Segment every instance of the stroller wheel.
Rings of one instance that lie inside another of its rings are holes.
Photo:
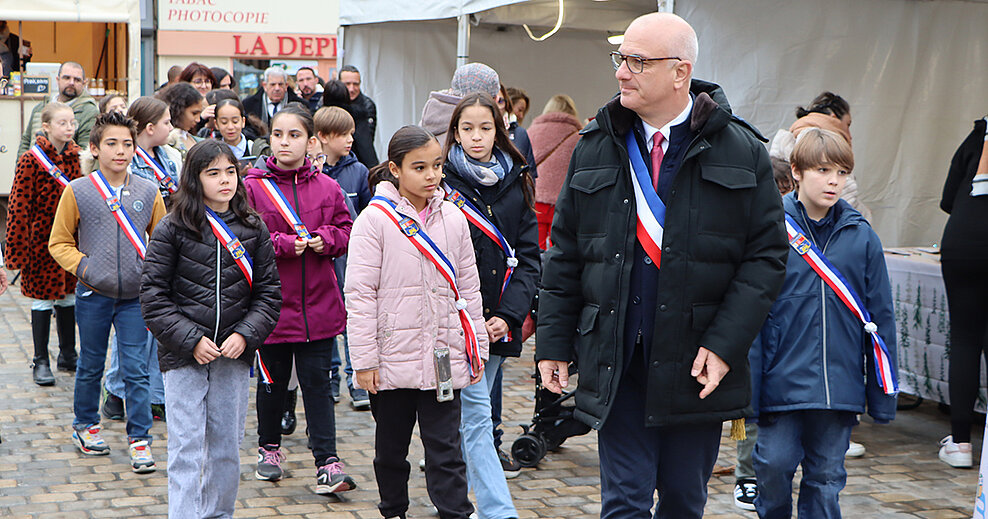
[[[523,467],[529,468],[536,467],[546,453],[546,446],[542,438],[534,434],[528,433],[519,437],[513,442],[511,450],[512,455],[517,462]]]

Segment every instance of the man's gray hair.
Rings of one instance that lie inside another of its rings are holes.
[[[264,83],[267,83],[272,75],[276,75],[281,77],[287,81],[287,72],[283,68],[276,66],[271,66],[264,70],[263,75],[263,79]]]
[[[671,42],[675,49],[673,55],[678,55],[681,59],[695,64],[698,56],[698,41],[695,32],[691,31],[683,31],[682,34]]]

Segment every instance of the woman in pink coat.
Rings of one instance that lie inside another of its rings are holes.
[[[552,97],[545,107],[542,114],[535,118],[528,132],[539,173],[539,177],[535,189],[535,205],[539,230],[539,244],[542,249],[546,249],[556,201],[566,176],[571,156],[579,139],[579,132],[582,127],[572,98],[563,94]]]
[[[435,136],[418,126],[406,126],[397,131],[389,143],[388,161],[371,170],[371,183],[378,182],[372,203],[357,218],[351,234],[344,290],[350,351],[357,386],[370,391],[371,412],[377,422],[374,467],[381,500],[379,508],[384,518],[404,517],[408,507],[408,449],[417,416],[425,452],[427,488],[442,518],[467,518],[474,511],[467,495],[466,469],[460,447],[460,389],[481,379],[488,343],[483,318],[479,278],[467,220],[456,206],[443,200],[441,181],[444,154]],[[455,288],[441,272],[445,271],[454,280]]]

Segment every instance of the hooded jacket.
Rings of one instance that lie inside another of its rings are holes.
[[[380,390],[407,388],[427,390],[436,387],[433,349],[447,346],[450,351],[453,385],[457,389],[469,386],[469,369],[462,326],[459,319],[452,290],[435,265],[422,254],[382,210],[370,206],[356,220],[350,245],[345,287],[348,318],[347,335],[353,370],[379,369]],[[390,182],[380,182],[375,193],[395,203],[400,214],[412,219],[436,244],[454,266],[458,291],[467,302],[467,312],[473,320],[482,359],[487,360],[488,340],[481,311],[480,284],[467,220],[453,204],[444,201],[439,189],[428,202],[428,213],[423,221],[418,212]]]
[[[761,135],[754,128],[733,115],[720,86],[694,79],[690,89],[695,99],[690,120],[693,135],[668,193],[660,268],[655,287],[654,326],[647,362],[648,390],[643,396],[646,427],[691,423],[710,423],[750,415],[751,382],[747,353],[783,281],[787,248],[781,201]],[[601,428],[611,409],[625,366],[625,322],[629,313],[632,271],[637,247],[635,201],[625,137],[639,117],[614,97],[583,131],[557,202],[552,230],[553,246],[547,251],[539,303],[536,360],[578,361],[579,373],[575,416],[592,427]],[[731,367],[717,388],[703,400],[698,397],[702,387],[691,374],[691,366],[701,346],[716,354]]]
[[[436,136],[440,143],[445,142],[444,136],[448,129],[451,118],[456,106],[459,102],[461,98],[448,90],[443,91],[432,91],[424,106],[420,123],[420,125]]]
[[[283,303],[278,324],[264,344],[306,342],[334,337],[345,328],[345,315],[342,299],[334,269],[334,259],[346,252],[352,223],[341,189],[335,181],[315,170],[307,158],[298,170],[282,170],[272,156],[248,172],[245,181],[248,201],[260,214],[270,233],[281,283]],[[300,257],[295,254],[294,245],[297,235],[259,185],[262,178],[272,179],[312,235],[322,237],[325,243],[323,253],[317,253],[308,246]]]
[[[263,222],[258,221],[259,227],[248,227],[231,210],[219,215],[238,239],[252,260],[253,283],[249,284],[230,252],[218,241],[204,217],[198,237],[178,222],[175,212],[165,216],[156,228],[148,244],[148,255],[143,267],[140,295],[142,312],[146,325],[159,341],[158,355],[161,372],[196,364],[192,351],[204,335],[220,346],[232,333],[239,333],[245,338],[246,347],[238,359],[248,364],[253,364],[254,352],[271,332],[278,320],[281,297],[280,284],[269,233]]]
[[[55,214],[64,186],[52,177],[33,154],[27,153],[18,158],[7,209],[6,240],[6,254],[5,259],[7,267],[21,272],[21,292],[27,297],[44,300],[59,299],[75,291],[76,277],[60,267],[48,251],[48,244]],[[79,157],[80,147],[70,140],[59,154],[45,136],[37,136],[37,143],[48,157],[70,181],[81,177]]]
[[[824,409],[860,413],[865,411],[877,421],[886,422],[895,418],[896,397],[884,394],[877,378],[870,336],[864,330],[862,323],[844,304],[837,295],[793,248],[789,247],[785,279],[782,289],[749,353],[752,371],[754,412],[758,415],[808,409]],[[863,302],[887,347],[893,371],[897,370],[895,322],[891,291],[881,242],[866,220],[847,202],[839,199],[827,217],[833,219],[833,230],[823,243],[813,232],[814,228],[794,192],[783,197],[785,210],[844,277]]]
[[[337,164],[333,165],[324,164],[322,172],[340,184],[358,214],[369,204],[372,195],[368,181],[369,172],[366,166],[359,162],[355,154],[351,152],[349,155],[341,158]]]
[[[89,136],[99,112],[98,105],[94,98],[84,88],[81,94],[67,103],[71,106],[78,125],[72,140],[83,149],[88,149],[89,143]],[[18,150],[18,158],[33,145],[35,138],[42,128],[41,113],[45,106],[58,95],[53,93],[53,97],[44,99],[32,110],[30,119],[21,138]]]

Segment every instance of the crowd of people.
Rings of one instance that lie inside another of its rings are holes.
[[[353,409],[370,410],[376,425],[374,467],[383,518],[405,517],[409,504],[409,445],[416,422],[424,446],[426,486],[440,517],[494,519],[518,517],[507,481],[521,467],[501,445],[503,362],[523,355],[523,342],[535,332],[539,385],[552,392],[575,391],[575,417],[598,431],[602,517],[701,518],[725,420],[739,441],[734,503],[765,518],[792,517],[792,476],[802,466],[797,510],[801,517],[840,517],[839,494],[846,481],[844,458],[864,451],[849,438],[862,412],[879,424],[894,420],[897,388],[895,322],[882,248],[854,186],[850,106],[828,91],[797,111],[795,124],[778,132],[767,150],[760,131],[732,113],[719,85],[692,78],[699,43],[691,26],[673,14],[648,14],[633,21],[612,60],[621,92],[585,122],[569,95],[554,95],[525,130],[531,102],[524,90],[504,86],[492,67],[476,62],[457,68],[447,89],[430,93],[420,120],[393,133],[382,162],[373,148],[378,107],[361,90],[361,71],[348,64],[327,82],[312,69],[267,68],[258,92],[242,98],[231,73],[196,63],[172,69],[157,94],[132,100],[110,94],[98,102],[86,93],[84,67],[68,61],[58,70],[58,93],[35,108],[22,139],[8,212],[6,266],[19,271],[21,292],[32,300],[33,380],[40,386],[56,384],[48,347],[52,314],[59,342],[56,369],[75,373],[71,442],[85,455],[107,455],[111,448],[101,434],[101,418],[125,421],[132,470],[154,472],[152,421],[167,422],[169,517],[233,517],[251,378],[257,376],[257,480],[284,479],[282,438],[295,432],[297,392],[301,390],[318,494],[340,493],[357,488],[337,449],[335,410],[344,380]],[[953,434],[944,439],[939,457],[953,467],[971,466],[971,413],[984,337],[980,267],[968,257],[980,241],[944,238],[944,271],[952,316],[951,385]],[[988,192],[988,151],[980,153],[985,123],[981,120],[952,163],[942,206],[952,214],[946,235],[969,235],[960,227],[985,224],[979,196]],[[0,293],[8,282],[0,268]]]

